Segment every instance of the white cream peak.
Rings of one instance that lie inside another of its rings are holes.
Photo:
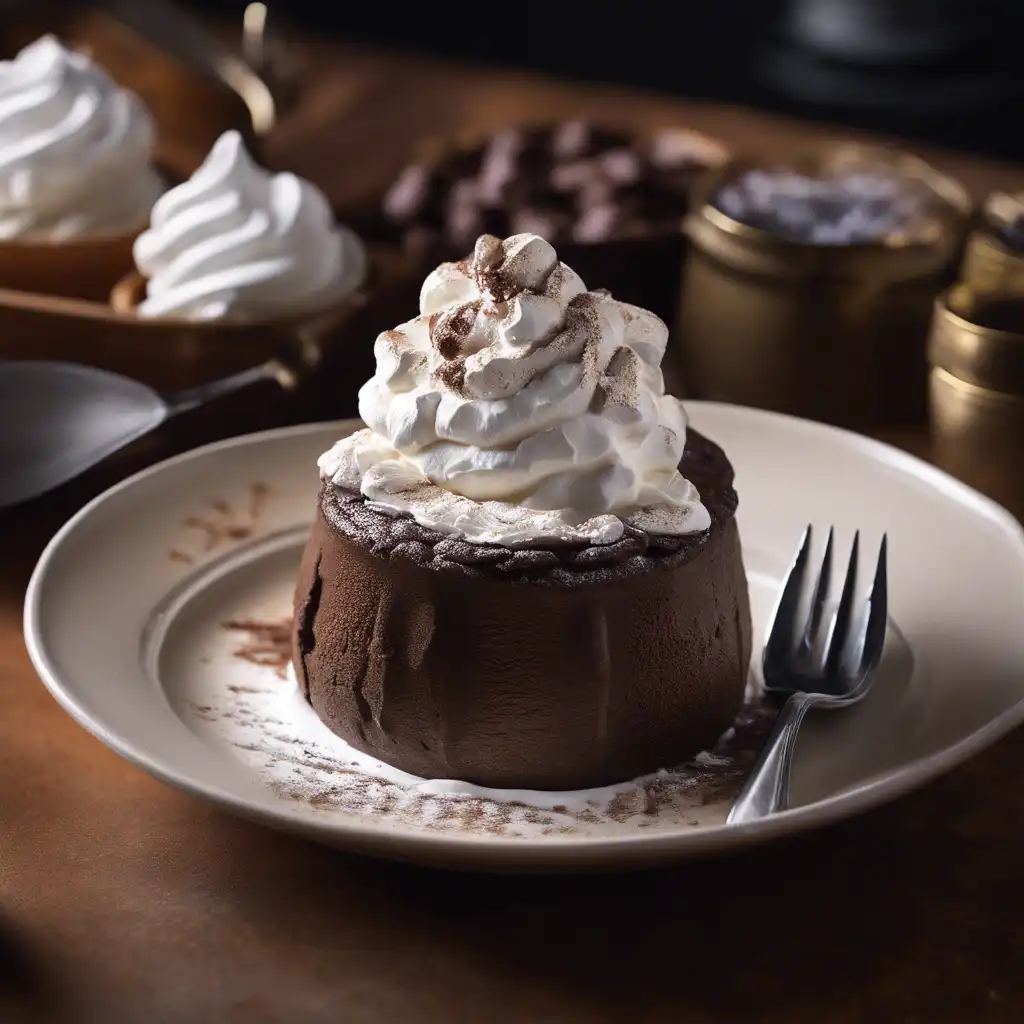
[[[229,319],[264,320],[316,312],[345,297],[363,284],[367,269],[366,250],[351,229],[336,223],[328,200],[316,186],[290,173],[271,173],[254,162],[237,131],[227,131],[217,141],[204,161],[190,179],[165,193],[153,208],[150,226],[134,243],[135,264],[147,281],[147,294],[137,310],[142,317],[179,317],[191,320]]]
[[[164,185],[152,165],[156,132],[151,116],[136,94],[118,86],[104,69],[83,54],[67,49],[53,36],[44,36],[20,51],[13,60],[0,62],[0,240],[64,242],[124,235],[141,229]]]

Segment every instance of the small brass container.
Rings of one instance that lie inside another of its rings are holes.
[[[934,296],[952,281],[972,208],[965,189],[918,159],[898,151],[835,143],[778,167],[735,162],[711,184],[686,226],[693,247],[684,270],[676,337],[687,395],[783,411],[843,425],[862,426],[924,419],[926,386],[925,344]],[[921,190],[929,215],[920,222],[871,244],[827,245],[798,241],[737,221],[718,209],[713,200],[722,186],[757,168],[822,177],[860,171],[892,173]]]
[[[977,292],[1009,293],[1024,294],[1024,249],[1015,249],[1000,232],[1024,219],[1024,194],[1014,195],[995,193],[986,202],[979,222],[968,237],[961,274],[961,281]]]
[[[977,292],[962,284],[937,299],[928,349],[930,418],[935,463],[995,499],[1024,521],[1024,294],[1005,295]]]

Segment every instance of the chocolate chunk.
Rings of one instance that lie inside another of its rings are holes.
[[[485,150],[485,159],[488,154],[499,154],[515,156],[527,147],[527,135],[523,129],[516,127],[510,127],[498,131],[490,138]]]
[[[550,181],[553,188],[560,192],[570,192],[579,190],[588,184],[598,180],[601,174],[598,163],[593,160],[578,160],[571,162],[557,165],[551,169]]]
[[[401,221],[411,220],[419,214],[427,203],[433,182],[431,173],[424,167],[416,165],[409,165],[404,170],[385,195],[383,202],[383,209],[386,215],[394,220]]]
[[[597,162],[601,172],[608,180],[618,185],[629,185],[638,181],[642,173],[642,165],[640,156],[635,152],[625,147],[609,150],[601,155]]]
[[[612,238],[619,224],[620,208],[614,204],[610,202],[604,204],[593,206],[586,210],[574,224],[572,232],[574,241],[588,243],[603,242]]]
[[[583,121],[576,120],[565,123],[556,128],[552,136],[551,147],[554,156],[561,160],[572,160],[583,156],[587,151],[590,140],[590,125]]]
[[[477,188],[482,201],[491,205],[500,204],[507,195],[510,188],[517,179],[520,169],[514,153],[496,150],[491,146],[484,157],[477,182]]]

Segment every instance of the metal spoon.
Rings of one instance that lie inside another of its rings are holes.
[[[260,365],[198,387],[163,396],[146,385],[122,375],[79,364],[45,361],[0,361],[0,508],[12,506],[43,494],[72,479],[112,454],[178,415],[260,381],[274,380],[288,390],[298,382],[296,372],[275,359]]]
[[[259,137],[266,135],[278,121],[278,110],[270,87],[262,75],[270,69],[266,60],[259,69],[254,69],[243,59],[230,52],[190,13],[169,0],[101,0],[100,6],[111,16],[184,63],[219,80],[240,97],[248,109],[254,134]],[[249,26],[243,29],[244,37],[250,37],[256,32],[265,33],[266,16],[253,25],[251,16]],[[245,38],[245,45],[251,50],[255,44],[251,38]]]

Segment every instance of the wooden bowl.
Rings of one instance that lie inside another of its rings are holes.
[[[130,376],[165,392],[193,386],[255,365],[298,346],[307,360],[310,346],[316,346],[318,356],[345,344],[349,324],[372,302],[380,301],[408,279],[409,271],[405,259],[390,248],[370,248],[368,281],[359,290],[317,314],[260,322],[203,321],[193,322],[177,318],[140,318],[134,310],[145,283],[134,271],[116,284],[111,302],[101,302],[0,289],[0,359],[50,359],[85,363]]]
[[[0,288],[18,292],[103,302],[113,286],[133,265],[132,246],[141,227],[129,233],[92,239],[74,239],[57,242],[42,240],[13,240],[0,242]],[[0,356],[5,352],[5,339],[0,339]]]

